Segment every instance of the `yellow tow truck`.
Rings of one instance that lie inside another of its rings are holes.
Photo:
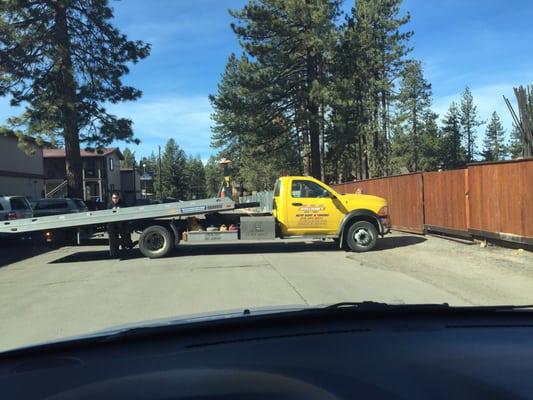
[[[186,231],[182,239],[193,242],[235,240],[271,240],[276,238],[289,239],[333,239],[340,248],[357,252],[364,252],[373,249],[379,237],[390,232],[390,224],[387,201],[381,197],[359,194],[341,194],[321,181],[309,176],[284,176],[277,180],[274,187],[272,212],[255,214],[217,213],[207,214],[202,227],[197,226]],[[245,203],[239,205],[239,208],[247,207]],[[229,226],[233,227],[232,231],[225,229]],[[205,226],[210,226],[206,232]]]
[[[359,194],[340,194],[324,183],[314,178],[306,176],[289,176],[278,178],[274,188],[273,216],[277,223],[279,237],[309,236],[328,237],[337,240],[340,246],[359,252],[371,250],[375,245],[379,235],[383,236],[390,231],[390,223],[387,203],[385,199],[375,196]]]

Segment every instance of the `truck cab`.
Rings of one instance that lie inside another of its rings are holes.
[[[359,252],[371,250],[375,246],[378,236],[389,232],[390,226],[387,203],[385,199],[375,196],[359,194],[340,194],[324,183],[312,177],[306,176],[286,176],[278,179],[274,187],[273,206],[273,215],[277,222],[279,237],[309,236],[316,237],[330,237],[338,240],[340,246]]]

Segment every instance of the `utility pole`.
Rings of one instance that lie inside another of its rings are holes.
[[[136,193],[136,174],[135,157],[133,160],[132,170],[133,182],[133,203],[135,206],[136,200],[137,202]]]
[[[162,193],[162,177],[161,173],[162,169],[161,160],[161,147],[159,144],[158,149],[158,168],[159,172],[158,176],[159,184],[159,195],[161,199],[163,198]]]

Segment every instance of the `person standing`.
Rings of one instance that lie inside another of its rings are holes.
[[[131,233],[129,224],[126,222],[116,222],[107,224],[107,229],[109,238],[110,256],[116,256],[120,245],[124,249],[131,249],[133,245],[131,238]],[[108,209],[119,209],[125,207],[119,192],[113,191],[110,202],[108,205]]]

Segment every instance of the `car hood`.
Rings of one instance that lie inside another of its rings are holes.
[[[294,305],[285,305],[284,306],[256,307],[235,309],[183,315],[167,318],[149,320],[119,325],[79,335],[69,336],[53,340],[34,343],[28,345],[15,348],[0,353],[1,354],[21,351],[22,350],[31,349],[69,342],[87,339],[97,339],[119,334],[135,329],[185,325],[195,323],[251,316],[263,315],[287,312],[292,311],[298,311],[311,308],[310,306]]]
[[[349,210],[364,208],[369,209],[377,213],[382,207],[387,206],[387,200],[383,198],[377,196],[360,194],[346,194],[341,196],[342,200]]]

